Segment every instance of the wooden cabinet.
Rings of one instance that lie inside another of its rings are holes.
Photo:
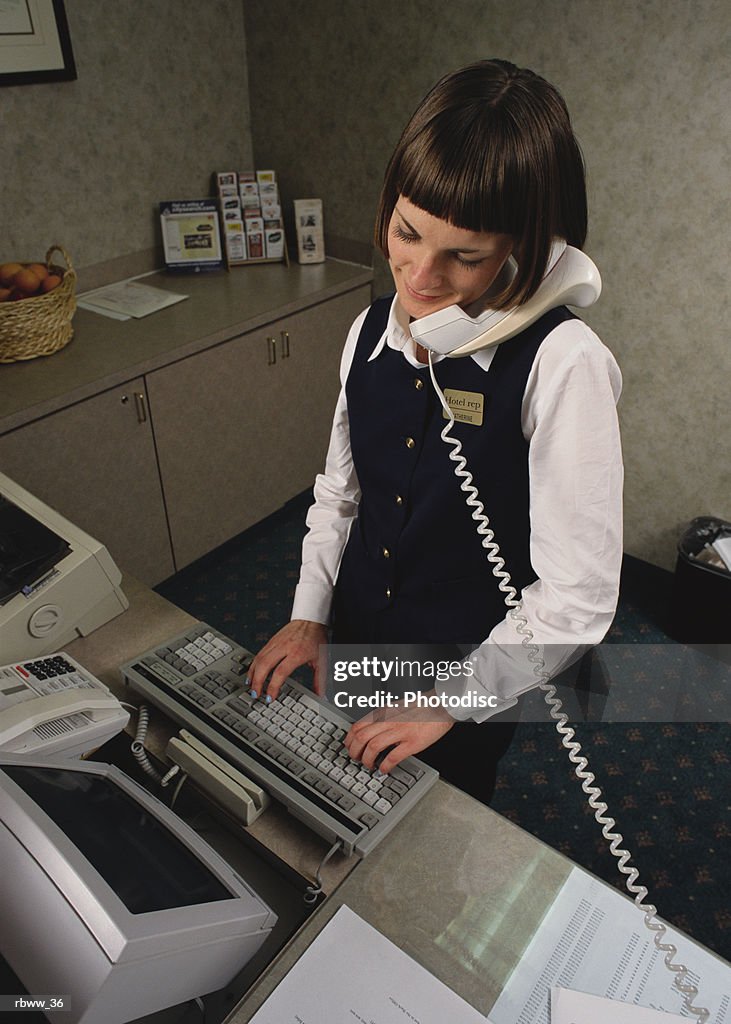
[[[119,566],[151,586],[260,520],[311,485],[324,462],[333,411],[339,389],[339,366],[344,339],[353,319],[370,302],[370,284],[360,284],[242,334],[222,329],[216,341],[183,358],[174,347],[134,377],[10,429],[0,424],[0,470],[105,544]],[[39,360],[35,366],[9,368],[19,387],[28,387],[53,363]],[[81,363],[97,354],[90,345],[68,353]],[[213,283],[231,303],[228,281]],[[162,312],[156,322],[149,327],[160,331],[166,323]],[[228,306],[220,311],[221,319],[231,313]],[[145,321],[131,327],[139,333]]]
[[[174,571],[172,554],[143,378],[139,378],[0,436],[0,469],[32,493],[107,546],[115,561],[144,582],[159,582]]]
[[[339,363],[345,336],[355,316],[369,303],[369,288],[359,288],[149,374],[147,380],[160,468],[176,565],[179,569],[276,510],[290,498],[310,486],[323,465],[339,383]]]

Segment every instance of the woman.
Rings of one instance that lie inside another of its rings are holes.
[[[508,310],[531,298],[564,243],[582,248],[588,223],[583,162],[562,97],[543,78],[501,60],[476,63],[443,78],[422,101],[405,129],[386,172],[376,222],[376,240],[389,262],[396,290],[394,299],[379,300],[357,318],[347,338],[341,368],[342,383],[325,470],[317,479],[291,621],[257,655],[248,678],[253,693],[275,699],[283,679],[302,663],[314,667],[332,621],[334,642],[479,644],[479,688],[503,709],[537,681],[484,551],[441,435],[443,410],[429,380],[428,355],[411,337],[410,322],[455,304],[472,315],[486,308]],[[479,415],[454,426],[522,605],[522,613],[551,675],[604,636],[615,612],[621,556],[621,455],[615,407],[621,384],[617,363],[591,330],[564,308],[551,311],[511,340],[461,359],[434,359],[435,380],[454,402],[468,395]],[[371,716],[353,725],[345,742],[352,757],[387,773],[407,755],[418,753],[448,779],[488,803],[498,763],[514,727],[496,723],[494,708],[457,713],[444,708],[438,714]]]

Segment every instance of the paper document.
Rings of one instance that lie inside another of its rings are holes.
[[[119,319],[140,318],[188,298],[185,294],[174,293],[155,287],[128,280],[120,282],[82,294],[78,300],[78,305],[83,308]]]
[[[489,1024],[488,1020],[346,906],[342,906],[251,1020],[251,1024],[399,1024]]]
[[[674,986],[673,976],[664,964],[664,955],[655,948],[652,935],[644,924],[644,916],[634,903],[578,868],[574,867],[489,1014],[493,1024],[549,1024],[549,989],[558,986],[680,1015],[683,1004],[681,993]],[[688,967],[691,974],[688,979],[700,989],[695,1004],[709,1009],[708,1024],[731,1024],[731,967],[669,928],[664,939],[679,948],[675,961]]]
[[[687,1024],[688,1018],[660,1011],[561,988],[553,988],[551,992],[551,1024]]]

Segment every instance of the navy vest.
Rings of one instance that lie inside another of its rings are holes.
[[[448,643],[475,644],[481,641],[506,614],[505,604],[450,459],[451,447],[439,436],[447,421],[430,380],[428,367],[415,368],[387,344],[372,362],[367,361],[386,326],[392,299],[388,297],[374,302],[360,332],[346,386],[352,455],[362,494],[357,519],[352,527],[339,572],[333,607],[334,641],[342,643]],[[574,317],[565,307],[550,311],[519,335],[498,347],[487,373],[469,357],[441,360],[434,368],[439,387],[484,394],[483,426],[454,422],[451,436],[458,438],[517,593],[536,578],[529,559],[530,540],[528,446],[521,429],[521,407],[527,379],[541,341],[560,323]]]

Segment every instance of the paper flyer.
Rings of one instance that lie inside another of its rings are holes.
[[[346,906],[341,906],[332,918],[251,1020],[251,1024],[412,1024],[489,1024],[488,1020],[389,940]]]

